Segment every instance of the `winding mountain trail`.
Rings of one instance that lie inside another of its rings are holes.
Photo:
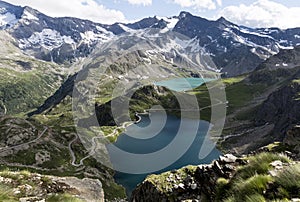
[[[218,100],[217,99],[215,100],[219,102],[218,103],[211,105],[206,106],[201,108],[195,109],[184,109],[176,108],[158,109],[147,109],[146,111],[150,112],[151,111],[164,111],[168,110],[177,111],[177,110],[184,111],[197,111],[195,110],[199,111],[209,108],[223,104],[227,104],[227,102],[222,102],[224,101]]]
[[[85,166],[84,165],[84,161],[92,156],[96,153],[97,145],[97,139],[101,139],[105,138],[112,137],[118,134],[118,130],[121,129],[125,129],[131,125],[132,124],[134,124],[131,122],[123,122],[121,126],[114,129],[113,132],[108,135],[104,136],[104,135],[93,137],[91,140],[92,144],[91,149],[88,155],[82,158],[79,162],[80,163],[76,163],[76,158],[75,153],[72,148],[72,144],[78,140],[79,138],[78,134],[75,134],[75,138],[69,142],[68,147],[70,154],[72,158],[71,165],[75,167]]]
[[[44,127],[46,128],[42,131],[43,132],[39,134],[37,138],[28,142],[17,145],[12,146],[7,148],[5,148],[1,150],[0,149],[0,153],[2,153],[15,149],[20,149],[22,147],[26,146],[30,144],[38,141],[38,140],[42,138],[42,136],[46,133],[49,128],[48,127]]]

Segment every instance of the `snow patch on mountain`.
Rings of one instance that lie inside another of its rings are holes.
[[[281,49],[288,49],[286,50],[294,49],[294,47],[292,46],[284,45],[280,42],[276,44],[278,45],[277,46]],[[298,45],[300,44],[296,44],[296,46]]]
[[[80,35],[82,39],[83,42],[88,44],[96,42],[105,43],[103,42],[108,42],[113,36],[113,34],[112,33],[107,31],[105,32],[100,33],[96,33],[93,31],[87,31],[83,33],[80,33]]]
[[[190,48],[190,52],[194,53],[196,52],[198,52],[204,49],[199,45],[199,39],[193,38],[195,39],[191,39],[188,43],[186,47],[186,48]]]
[[[277,28],[266,28],[260,33],[265,34],[270,34],[275,33],[279,33],[279,29]]]
[[[119,25],[121,29],[122,29],[126,32],[131,32],[136,31],[128,27],[121,23],[117,24]]]
[[[101,43],[106,42],[113,38],[114,34],[102,27],[97,25],[94,30],[90,30],[80,33],[80,38],[79,43],[74,41],[71,34],[67,36],[62,34],[54,28],[45,28],[40,32],[35,32],[28,38],[23,38],[19,40],[19,47],[22,49],[36,48],[40,46],[45,49],[51,51],[64,45],[65,44],[71,45],[74,50],[82,43],[89,44],[94,44],[99,42]],[[31,21],[38,21],[39,19],[34,15],[25,9],[21,19],[24,24],[29,25]]]
[[[223,32],[222,36],[227,39],[232,37],[233,41],[233,44],[236,46],[240,46],[240,44],[243,44],[251,48],[251,52],[263,59],[266,59],[266,55],[261,52],[262,51],[263,51],[270,54],[268,55],[273,55],[277,53],[278,53],[280,47],[284,47],[277,44],[275,45],[278,47],[274,47],[272,48],[268,46],[264,46],[257,44],[253,42],[247,38],[240,35],[238,35],[231,30],[231,29],[227,27],[227,28],[224,29],[224,34]],[[241,32],[249,34],[253,34],[262,37],[269,38],[269,36],[258,34],[260,33],[255,33],[245,29],[240,29]],[[275,40],[271,37],[271,39]],[[236,43],[234,43],[234,42],[238,42]]]
[[[179,18],[175,17],[157,17],[158,20],[164,20],[167,24],[167,28],[171,30],[175,27],[179,20]]]
[[[27,39],[22,39],[18,42],[20,42],[19,46],[22,50],[23,49],[29,48],[33,46],[39,45],[46,49],[51,51],[53,49],[61,47],[64,43],[67,44],[75,44],[74,40],[69,36],[61,36],[61,34],[55,30],[49,29],[43,29],[42,32],[36,32]]]
[[[35,16],[26,10],[24,10],[22,17],[24,19],[38,21],[39,19]]]
[[[1,8],[0,11],[1,15],[0,13],[0,27],[2,28],[11,27],[17,23],[18,21],[18,20],[15,15],[9,12],[8,11],[7,13],[5,8]]]
[[[178,23],[179,19],[178,17],[157,17],[157,16],[155,17],[159,20],[162,20],[166,22],[167,24],[167,25],[163,30],[162,28],[161,33],[165,33],[171,30],[173,30],[173,29],[176,25]]]
[[[261,37],[272,39],[274,40],[273,37],[270,36],[262,33],[251,31],[247,29],[243,28],[239,29],[240,32],[247,34],[255,35]]]

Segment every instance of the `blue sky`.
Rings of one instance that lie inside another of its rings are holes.
[[[283,28],[296,27],[300,27],[300,20],[299,16],[300,10],[300,5],[299,0],[50,0],[6,0],[10,3],[23,6],[27,5],[37,9],[46,14],[54,17],[69,16],[87,19],[102,23],[109,24],[116,22],[132,22],[147,17],[156,15],[161,16],[171,16],[178,15],[182,11],[188,11],[195,15],[211,19],[216,19],[222,15],[229,20],[237,24],[253,27],[278,27]]]
[[[217,15],[219,11],[228,6],[237,6],[241,4],[249,5],[257,1],[253,0],[225,0],[221,1],[223,6],[216,6],[216,9],[203,9],[201,10],[189,7],[183,7],[175,3],[170,0],[152,0],[152,4],[145,6],[141,4],[131,4],[127,2],[129,1],[123,0],[96,0],[101,4],[105,5],[108,8],[115,9],[119,10],[124,13],[126,18],[130,20],[140,19],[144,17],[157,15],[160,16],[170,16],[177,15],[183,10],[188,11],[196,15],[200,15],[200,16],[213,19]],[[273,0],[273,1],[284,5],[288,7],[300,7],[300,2],[297,0]],[[215,2],[217,1],[212,1]]]

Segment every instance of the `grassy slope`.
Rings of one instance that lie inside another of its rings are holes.
[[[28,111],[33,109],[42,104],[45,99],[55,90],[58,85],[59,76],[49,75],[44,74],[43,72],[33,71],[21,73],[10,70],[4,69],[0,69],[0,93],[2,108],[4,105],[7,110],[7,114],[14,114]]]
[[[17,48],[17,45],[13,39],[4,31],[0,31],[0,44],[1,48],[0,53],[0,112],[6,110],[8,114],[24,113],[42,104],[44,100],[56,90],[60,84],[63,78],[63,72],[62,74],[63,67],[59,67],[55,64],[38,60],[26,55]]]
[[[226,90],[226,100],[228,101],[227,110],[227,115],[229,115],[245,106],[250,102],[257,96],[258,96],[267,89],[267,85],[257,84],[251,84],[245,81],[247,77],[246,75],[237,77],[222,79],[222,81],[226,87],[225,92]],[[209,106],[211,105],[210,96],[209,92],[206,85],[199,86],[195,89],[188,92],[189,94],[196,95],[199,103],[200,108]],[[201,111],[201,119],[210,121],[210,115],[211,109],[207,108]]]
[[[287,201],[296,198],[300,197],[299,193],[300,185],[300,163],[290,163],[291,161],[287,157],[271,153],[262,153],[257,155],[248,157],[245,159],[249,162],[246,165],[239,167],[236,174],[231,180],[222,182],[222,179],[219,179],[218,193],[226,193],[222,196],[217,197],[223,201],[283,201]],[[272,166],[269,164],[275,161],[281,161],[282,163],[286,163],[285,167],[278,172],[275,176],[270,175],[270,171],[273,170]]]

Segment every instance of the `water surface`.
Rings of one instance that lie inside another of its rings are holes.
[[[168,88],[174,91],[179,91],[177,92],[190,90],[199,86],[206,82],[214,80],[215,79],[205,78],[197,78],[191,77],[193,78],[179,78],[167,80],[156,82],[155,85],[159,86],[163,86]]]
[[[158,130],[161,124],[153,124],[156,120],[160,120],[166,115],[158,111],[150,114],[152,121],[152,125],[150,118],[146,115],[142,116],[142,120],[138,124],[128,127],[125,133],[120,136],[114,145],[124,151],[137,154],[146,154],[164,149],[167,146],[173,141],[177,133],[182,120],[174,116],[170,115],[167,116],[166,121],[162,130]],[[213,149],[205,159],[199,159],[199,152],[205,137],[207,131],[209,127],[209,123],[205,121],[195,120],[184,120],[189,123],[198,126],[196,131],[191,131],[193,127],[190,127],[185,124],[184,141],[193,141],[191,145],[183,155],[173,163],[167,167],[153,173],[162,173],[162,172],[180,168],[187,165],[197,165],[205,163],[209,163],[213,160],[218,158],[221,153],[214,146],[213,142],[208,142]],[[119,172],[117,172],[115,176],[115,180],[126,188],[127,194],[130,195],[134,188],[141,182],[142,182],[149,173],[143,174],[130,174]],[[111,160],[114,166],[118,167],[119,163],[127,160],[120,156],[110,153],[112,149],[112,145],[107,145]],[[154,130],[156,134],[155,136],[150,137]],[[132,164],[135,162],[128,162],[128,166]],[[196,132],[196,137],[192,134]],[[176,153],[176,148],[174,148],[174,153]],[[148,162],[154,164],[158,162]],[[173,156],[171,152],[170,157]],[[142,167],[146,165],[139,165]]]

